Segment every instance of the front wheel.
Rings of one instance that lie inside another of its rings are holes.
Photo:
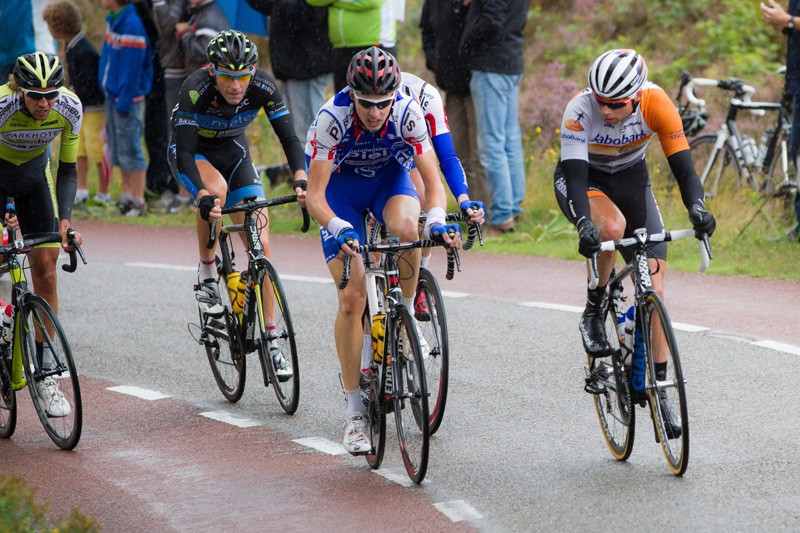
[[[747,171],[741,168],[734,150],[728,142],[724,143],[721,149],[716,149],[717,134],[699,136],[691,140],[689,144],[693,161],[704,188],[706,197],[733,196],[744,186],[755,186],[745,176]]]
[[[427,471],[430,432],[429,427],[428,393],[426,385],[424,365],[415,326],[411,316],[405,307],[397,306],[391,310],[391,321],[387,324],[388,346],[387,356],[392,368],[392,393],[398,437],[403,460],[407,473],[413,482],[418,484],[422,482]]]
[[[420,344],[427,347],[427,354],[423,354],[426,374],[426,383],[428,387],[431,399],[429,403],[430,415],[430,435],[434,434],[440,426],[444,415],[448,390],[449,368],[449,347],[447,323],[443,298],[438,284],[432,273],[425,268],[421,268],[415,298],[415,318],[419,327],[420,337]]]
[[[647,360],[647,387],[652,417],[655,423],[656,437],[660,443],[669,467],[673,474],[679,476],[684,474],[688,466],[689,454],[689,436],[688,413],[684,379],[675,336],[665,306],[656,292],[649,292],[643,301],[641,314]],[[654,361],[666,358],[666,372],[657,373]]]
[[[246,357],[238,337],[239,330],[237,320],[233,313],[229,292],[225,282],[225,277],[221,275],[218,288],[225,312],[221,318],[206,317],[200,312],[200,319],[203,326],[202,341],[205,347],[209,363],[216,383],[225,398],[231,402],[236,402],[241,399],[244,391],[246,379]]]
[[[48,303],[39,296],[30,295],[21,306],[21,314],[17,316],[15,336],[22,345],[23,367],[29,390],[38,416],[47,433],[56,445],[65,450],[71,450],[77,445],[80,438],[82,426],[82,405],[77,371],[72,357],[71,350],[61,325]]]
[[[16,426],[17,414],[16,395],[11,383],[11,360],[10,345],[0,350],[0,438],[9,438],[13,435]]]
[[[266,295],[259,299],[261,312],[259,314],[261,337],[259,356],[273,386],[279,403],[286,413],[291,414],[296,413],[299,401],[300,387],[299,366],[294,331],[285,293],[276,270],[270,262],[264,262],[262,269],[262,277],[256,288],[256,295]]]

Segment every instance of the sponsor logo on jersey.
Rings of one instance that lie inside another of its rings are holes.
[[[200,93],[196,90],[190,90],[189,95],[192,104],[196,104],[196,103],[200,96]]]
[[[578,132],[585,131],[581,123],[580,123],[585,114],[581,113],[574,119],[568,119],[565,123],[565,127],[570,130]]]
[[[643,132],[639,132],[631,135],[622,135],[616,138],[600,134],[595,137],[592,141],[593,144],[620,146],[635,142],[647,137],[649,136]]]
[[[562,140],[566,140],[575,141],[584,144],[588,141],[584,138],[580,137],[564,132],[562,132],[561,137]]]

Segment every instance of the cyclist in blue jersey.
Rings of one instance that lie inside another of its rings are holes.
[[[221,207],[238,204],[248,197],[264,198],[265,194],[250,153],[245,131],[262,107],[280,141],[295,178],[293,185],[301,205],[305,205],[306,172],[302,146],[296,135],[291,118],[273,77],[264,70],[256,67],[258,52],[252,40],[240,31],[224,30],[216,35],[208,44],[207,54],[210,65],[191,74],[183,84],[172,119],[173,132],[170,147],[170,164],[174,174],[197,202],[197,232],[200,261],[195,295],[202,313],[208,317],[220,317],[223,311],[216,283],[215,249],[206,249],[210,231],[208,220],[221,218]],[[287,379],[291,372],[282,356],[277,362],[279,378]],[[265,255],[271,257],[268,231],[265,227],[260,236]],[[231,214],[234,223],[243,223],[244,213]],[[265,290],[264,298],[271,298],[271,291]],[[267,218],[267,209],[260,214]],[[275,324],[266,324],[267,330]]]
[[[431,149],[422,109],[414,99],[400,91],[400,70],[395,57],[376,46],[354,54],[347,75],[348,87],[338,93],[322,107],[309,133],[310,147],[308,206],[310,214],[320,223],[323,250],[333,280],[341,280],[345,253],[357,257],[351,246],[365,241],[364,211],[369,210],[393,234],[406,242],[418,239],[419,197],[407,173],[413,163],[419,171],[426,189],[428,213],[424,234],[456,246],[461,242],[458,225],[445,225],[446,196],[438,174],[435,154]],[[363,340],[361,319],[366,299],[365,273],[362,261],[353,261],[351,280],[346,289],[338,292],[338,310],[334,330],[345,395],[344,448],[352,454],[368,453],[371,449],[359,386]],[[417,249],[404,252],[399,261],[404,303],[412,314],[421,253]]]

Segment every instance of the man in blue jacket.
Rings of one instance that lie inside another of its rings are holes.
[[[120,167],[122,175],[122,194],[117,204],[123,216],[139,216],[145,212],[144,195],[147,165],[141,140],[144,128],[144,99],[151,89],[153,76],[152,47],[143,23],[130,0],[101,0],[102,7],[107,10],[105,37],[100,58],[99,71],[100,84],[106,97],[105,103],[107,127],[107,139],[113,165]]]

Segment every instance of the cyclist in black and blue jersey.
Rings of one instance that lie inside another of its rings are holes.
[[[406,242],[418,239],[419,197],[407,173],[413,163],[419,171],[425,184],[428,207],[425,235],[455,245],[461,244],[458,225],[445,225],[446,199],[429,139],[422,109],[412,97],[400,91],[400,69],[394,56],[376,46],[355,54],[347,73],[348,87],[334,95],[319,112],[309,134],[310,148],[308,209],[320,224],[323,250],[333,280],[341,280],[344,254],[356,255],[349,243],[356,245],[365,242],[365,228],[362,213],[368,209],[393,234]],[[361,319],[366,299],[366,278],[362,261],[353,261],[350,282],[344,290],[338,291],[339,307],[334,329],[345,394],[344,448],[352,454],[368,453],[371,448],[359,386],[363,340]],[[404,304],[412,314],[420,257],[419,248],[402,253],[399,263]],[[447,233],[451,229],[457,233],[451,238]]]
[[[210,250],[205,247],[209,237],[209,219],[221,219],[221,207],[239,204],[246,197],[265,198],[264,190],[249,151],[245,130],[255,120],[262,107],[279,139],[295,177],[294,186],[301,205],[305,204],[306,171],[302,145],[296,136],[291,118],[273,77],[264,70],[257,67],[258,51],[252,40],[240,31],[224,30],[209,41],[207,53],[210,66],[195,71],[184,81],[172,119],[172,137],[170,145],[170,164],[175,175],[197,202],[197,230],[199,255],[198,280],[194,293],[205,316],[221,316],[223,310],[216,283],[215,249]],[[265,227],[260,236],[265,255],[270,258],[269,232]],[[282,360],[278,365],[278,376],[290,371]],[[244,214],[231,214],[234,223],[242,223]]]

